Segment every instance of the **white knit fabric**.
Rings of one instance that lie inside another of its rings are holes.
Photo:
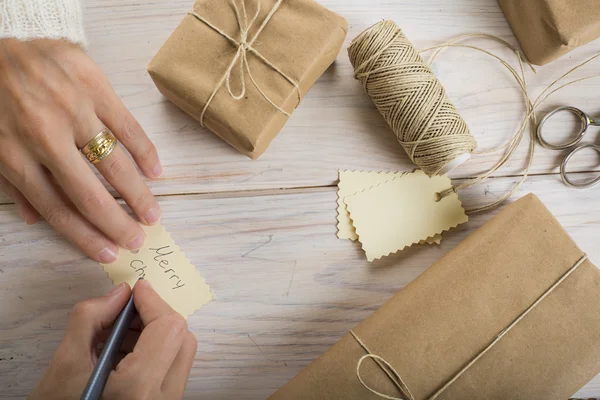
[[[83,26],[81,5],[78,0],[0,0],[0,38],[16,38],[22,40],[29,40],[41,38],[58,39],[64,39],[85,47],[86,41]]]

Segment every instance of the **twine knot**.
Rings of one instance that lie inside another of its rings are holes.
[[[204,117],[206,112],[219,89],[225,84],[228,93],[235,100],[239,100],[245,97],[246,91],[246,74],[253,85],[266,101],[280,112],[289,117],[291,113],[283,109],[274,102],[262,89],[255,80],[250,69],[248,61],[248,53],[252,53],[268,66],[289,82],[294,87],[298,97],[298,104],[300,103],[301,95],[299,84],[266,58],[257,50],[252,46],[258,37],[280,6],[283,0],[278,0],[261,24],[253,38],[249,40],[249,31],[258,18],[261,11],[260,1],[256,1],[256,9],[255,13],[249,21],[245,1],[246,0],[242,0],[241,7],[238,7],[235,0],[231,1],[239,29],[241,39],[237,40],[226,33],[222,30],[211,23],[193,10],[188,13],[205,24],[219,34],[228,40],[237,50],[232,60],[205,104],[200,117],[200,123],[204,128]],[[232,72],[237,64],[239,68],[240,84],[241,88],[238,94],[235,94],[232,89]]]

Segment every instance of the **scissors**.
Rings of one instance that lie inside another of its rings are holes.
[[[564,106],[555,109],[546,114],[539,123],[537,130],[537,136],[540,143],[543,147],[554,150],[561,150],[573,148],[566,156],[561,164],[560,169],[561,178],[566,185],[575,188],[588,188],[600,183],[600,176],[588,181],[582,182],[574,182],[567,176],[566,167],[570,159],[578,152],[587,148],[592,148],[600,153],[600,144],[585,144],[576,146],[583,138],[586,135],[587,129],[590,125],[596,126],[600,126],[600,118],[593,118],[584,112],[574,107],[568,106]],[[575,138],[567,142],[557,144],[546,141],[543,137],[542,129],[544,125],[552,116],[561,111],[566,111],[572,113],[580,120],[581,126]]]

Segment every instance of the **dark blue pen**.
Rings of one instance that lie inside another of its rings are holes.
[[[80,400],[96,400],[100,399],[109,375],[113,368],[114,362],[129,329],[136,312],[134,301],[133,291],[128,301],[114,323],[112,330],[99,357],[82,395]]]

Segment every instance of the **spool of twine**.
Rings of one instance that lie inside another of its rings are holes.
[[[467,210],[468,215],[493,210],[510,198],[521,186],[528,176],[534,157],[537,124],[535,112],[549,97],[567,87],[590,80],[600,78],[598,74],[575,78],[566,82],[576,71],[600,58],[599,53],[576,65],[553,81],[534,99],[530,95],[524,69],[524,63],[536,74],[536,71],[530,63],[524,60],[519,50],[503,39],[486,33],[475,33],[463,35],[441,44],[417,52],[393,21],[382,21],[365,30],[353,40],[348,50],[349,56],[355,71],[355,77],[360,81],[414,163],[430,176],[448,171],[468,159],[471,154],[487,154],[503,151],[498,161],[486,171],[438,193],[441,198],[460,191],[479,183],[492,176],[512,158],[525,136],[529,131],[529,144],[527,148],[526,163],[521,177],[511,189],[493,202]],[[475,152],[476,141],[470,134],[467,126],[446,96],[444,89],[429,67],[418,54],[433,51],[430,63],[434,61],[441,51],[450,47],[479,52],[499,62],[512,76],[523,96],[525,108],[525,114],[519,127],[505,144],[490,150]],[[458,43],[473,38],[483,38],[495,41],[513,52],[518,63],[518,70],[503,58],[480,47]]]
[[[445,89],[435,75],[394,21],[382,21],[365,30],[354,39],[348,49],[349,58],[354,68],[356,79],[360,80],[365,90],[395,134],[399,142],[414,163],[429,176],[445,173],[468,158],[477,145],[476,141],[469,131],[468,127],[446,95]]]

